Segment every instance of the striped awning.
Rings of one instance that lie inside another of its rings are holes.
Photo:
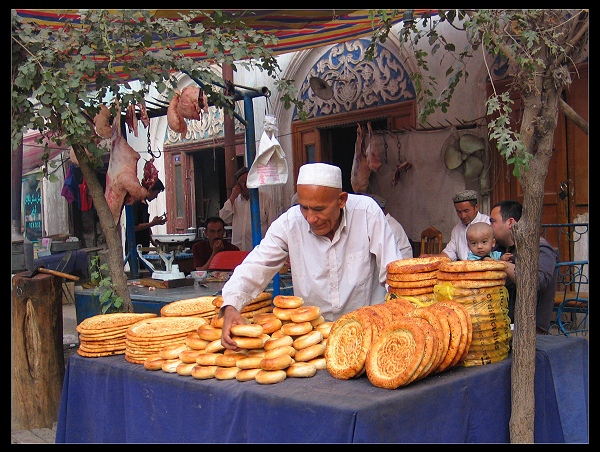
[[[270,46],[276,54],[298,51],[342,42],[372,35],[373,31],[369,10],[338,10],[334,9],[304,10],[237,10],[227,9],[221,11],[226,14],[239,16],[244,23],[255,30],[275,35],[278,39],[277,44]],[[42,26],[60,28],[68,21],[77,24],[80,16],[77,10],[15,9],[24,20],[33,21]],[[194,48],[194,36],[178,42],[175,48],[180,54],[198,61],[206,59],[206,55]],[[150,11],[154,19],[164,18],[179,19],[179,13],[188,13],[192,10],[156,9]],[[415,19],[427,15],[435,15],[437,10],[422,9],[410,10],[399,9],[391,22],[395,23],[402,22],[404,11],[412,11]],[[113,66],[117,71],[117,76],[125,81],[127,76],[118,66]]]

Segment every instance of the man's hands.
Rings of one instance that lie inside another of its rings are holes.
[[[150,225],[151,227],[157,225],[164,225],[167,221],[167,220],[166,216],[155,216],[150,223]]]
[[[245,324],[247,323],[244,317],[232,306],[226,306],[223,310],[223,323],[221,340],[221,344],[227,349],[238,351],[242,350],[237,345],[235,341],[231,337],[230,330],[233,325],[241,324]]]
[[[223,239],[218,239],[220,238],[216,239],[212,242],[212,254],[214,255],[224,250],[225,249],[225,245]]]
[[[236,184],[232,189],[232,191],[230,197],[231,202],[233,203],[238,196],[242,193],[242,189],[239,184]]]

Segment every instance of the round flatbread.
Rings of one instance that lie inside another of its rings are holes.
[[[451,261],[448,257],[436,256],[429,257],[422,257],[403,259],[393,261],[387,264],[386,269],[388,273],[414,273],[427,272],[435,270],[443,263]]]
[[[449,366],[449,368],[455,367],[459,362],[465,358],[472,341],[472,323],[470,314],[462,304],[452,301],[444,301],[437,304],[449,307],[455,311],[459,318],[461,326],[461,337],[458,349],[457,354]]]
[[[508,267],[507,262],[495,260],[460,260],[456,261],[448,261],[439,265],[438,270],[445,272],[462,272],[481,271],[500,270],[504,270]]]
[[[437,275],[437,270],[432,271],[416,273],[387,273],[387,280],[398,281],[420,281],[432,279],[436,279]]]
[[[449,335],[448,350],[445,357],[437,368],[433,370],[433,373],[439,373],[449,368],[455,357],[458,352],[459,347],[462,334],[462,329],[459,316],[454,310],[446,306],[440,305],[439,303],[435,303],[427,308],[433,311],[441,321],[446,321],[449,327]]]
[[[203,296],[190,299],[177,300],[163,306],[160,311],[162,317],[177,316],[189,316],[210,313],[214,315],[215,311],[215,307],[212,303],[216,296]]]
[[[389,286],[388,289],[389,292],[402,296],[404,295],[409,296],[419,295],[429,293],[433,293],[433,289],[435,286],[426,287],[422,288],[398,288]]]
[[[505,286],[505,279],[476,280],[466,279],[456,279],[458,280],[447,281],[455,287],[462,288],[480,288],[498,286]]]
[[[80,323],[76,327],[77,332],[82,333],[95,333],[104,332],[119,331],[124,327],[128,327],[142,320],[152,318],[156,318],[158,314],[152,313],[110,313],[108,314],[102,314],[86,318]]]
[[[366,361],[366,371],[369,381],[375,386],[387,389],[394,389],[407,384],[423,360],[425,353],[425,334],[421,327],[423,320],[409,317],[404,317],[392,323],[371,346]]]
[[[442,323],[434,313],[425,308],[416,308],[406,315],[410,317],[416,317],[427,321],[432,326],[437,338],[436,349],[428,367],[424,369],[422,375],[417,378],[419,379],[424,378],[436,368],[441,362],[447,351],[447,336],[444,335],[449,331],[447,327],[445,331],[442,327]]]
[[[341,316],[334,322],[331,328],[325,352],[327,369],[334,378],[341,379],[348,379],[359,376],[365,371],[365,361],[371,345],[372,335],[370,321],[369,317],[364,312],[352,311]]]
[[[432,292],[433,286],[438,283],[438,279],[431,279],[412,281],[400,281],[392,280],[388,278],[386,282],[390,287],[399,288],[421,288],[430,287]]]
[[[390,292],[386,293],[385,301],[393,301],[399,299],[410,302],[412,304],[416,307],[420,307],[427,306],[437,301],[433,292],[429,292],[424,294],[412,295],[403,295]],[[434,288],[438,286],[436,285]]]
[[[478,271],[462,272],[446,272],[438,270],[437,273],[437,278],[440,280],[451,280],[464,279],[481,280],[485,280],[504,279],[507,275],[505,271],[499,270]]]

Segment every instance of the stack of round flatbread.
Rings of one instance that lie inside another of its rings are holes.
[[[433,288],[438,282],[437,276],[438,268],[442,263],[451,262],[448,257],[436,256],[422,257],[403,259],[391,262],[386,266],[387,276],[388,293],[393,297],[410,297],[416,304],[425,305],[430,304],[434,301]]]
[[[204,317],[209,323],[215,315],[215,307],[213,303],[215,296],[203,296],[189,299],[178,300],[167,304],[161,308],[160,313],[162,317],[172,317],[191,316]]]
[[[508,293],[504,285],[506,276],[505,270],[508,265],[502,261],[484,260],[486,261],[458,261],[442,264],[438,270],[439,283],[434,288],[436,300],[452,300],[459,303],[465,307],[469,313],[473,326],[473,334],[472,343],[462,365],[467,366],[482,365],[497,362],[506,358],[510,350],[510,343],[512,336],[508,314]]]
[[[125,359],[129,362],[139,364],[143,364],[147,357],[153,355],[158,354],[162,348],[168,346],[185,344],[186,338],[189,333],[197,331],[199,326],[208,323],[204,318],[188,316],[189,317],[158,317],[152,318],[138,322],[130,327],[126,331],[126,340]]]
[[[87,318],[77,325],[76,329],[79,334],[80,345],[77,351],[79,355],[87,357],[96,357],[107,356],[125,353],[126,332],[129,327],[140,321],[156,317],[155,313],[112,313],[108,314],[101,314]]]
[[[429,306],[417,307],[402,297],[377,305],[363,307],[343,315],[334,322],[330,332],[325,353],[327,369],[333,377],[340,379],[357,378],[365,372],[373,385],[391,390],[424,378],[431,373],[438,373],[456,366],[464,360],[468,353],[472,336],[472,325],[468,311],[459,303],[448,301],[436,303]]]
[[[249,302],[241,311],[241,315],[250,321],[256,313],[272,312],[273,308],[272,298],[272,294],[268,292],[263,292]],[[211,324],[216,327],[223,327],[223,318],[218,318],[218,312],[224,302],[223,297],[220,295],[214,298],[212,302],[216,315],[211,319]]]

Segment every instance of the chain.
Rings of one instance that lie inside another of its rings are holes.
[[[158,156],[155,156],[153,152],[152,151],[150,133],[150,127],[148,127],[147,137],[148,145],[148,154],[153,158],[160,158],[161,154],[161,150],[159,148],[158,151]]]

